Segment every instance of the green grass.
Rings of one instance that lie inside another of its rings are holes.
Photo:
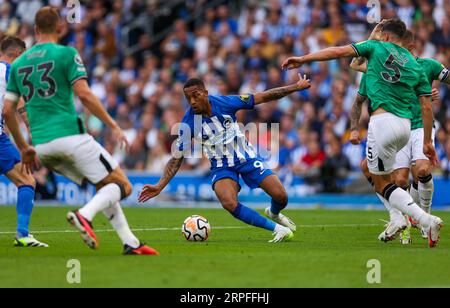
[[[160,257],[126,257],[121,255],[122,247],[114,232],[99,232],[100,248],[97,252],[84,247],[77,233],[34,233],[39,239],[52,245],[49,249],[21,249],[12,247],[13,235],[4,233],[15,230],[15,210],[11,207],[0,207],[0,287],[215,287],[418,287],[450,287],[450,229],[443,228],[442,239],[438,248],[430,249],[414,230],[414,244],[404,247],[397,241],[386,244],[377,241],[377,236],[383,229],[383,223],[378,219],[387,219],[385,212],[345,211],[288,211],[287,214],[301,226],[293,242],[274,245],[266,242],[272,238],[269,232],[254,228],[248,228],[222,210],[188,209],[125,209],[133,229],[169,228],[179,228],[186,217],[192,214],[204,215],[210,220],[213,233],[206,243],[189,243],[182,236],[180,230],[156,231],[136,231],[139,238],[160,251]],[[65,220],[66,208],[39,208],[35,209],[32,223],[34,231],[58,231],[71,230]],[[369,270],[366,266],[369,259],[379,259],[382,267],[382,284],[370,286],[365,279]],[[67,263],[71,259],[78,259],[81,263],[82,284],[73,286],[66,282]],[[111,229],[106,220],[100,214],[95,222],[96,230]],[[437,213],[446,221],[450,221],[450,213]],[[244,227],[240,229],[215,229],[215,227],[233,227]]]

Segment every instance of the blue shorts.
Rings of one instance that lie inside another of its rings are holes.
[[[20,163],[21,159],[21,155],[17,149],[12,143],[8,137],[3,133],[0,137],[0,175],[6,174],[12,170],[16,164]]]
[[[269,176],[274,174],[272,170],[268,169],[263,160],[259,159],[254,159],[238,165],[232,167],[228,167],[218,168],[211,171],[212,183],[213,190],[217,182],[224,179],[231,179],[239,184],[240,175],[245,183],[252,189],[259,188],[262,181]]]

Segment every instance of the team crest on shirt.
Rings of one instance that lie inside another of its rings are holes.
[[[223,125],[225,129],[229,129],[231,128],[233,123],[232,120],[227,118],[227,119],[224,120]]]
[[[80,55],[78,54],[77,54],[74,59],[74,60],[76,64],[81,66],[85,64],[84,63]]]
[[[240,95],[240,99],[245,103],[247,103],[250,99],[250,95]]]

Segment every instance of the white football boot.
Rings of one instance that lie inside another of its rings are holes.
[[[50,245],[41,242],[36,239],[30,233],[28,237],[20,238],[16,238],[14,244],[17,247],[33,247],[48,248],[49,246]]]
[[[293,232],[296,232],[297,228],[294,222],[289,218],[281,213],[278,215],[273,214],[270,210],[270,207],[267,207],[264,213],[266,217],[279,224],[288,228]]]
[[[428,229],[429,243],[430,248],[432,248],[436,247],[440,239],[440,231],[443,226],[443,222],[441,218],[434,216],[432,216],[433,221]]]
[[[404,217],[402,217],[402,219],[395,220],[390,222],[387,227],[386,230],[381,233],[378,238],[379,240],[387,243],[388,242],[393,240],[403,231],[408,228],[408,223]]]
[[[291,241],[294,237],[294,235],[292,231],[287,227],[286,227],[279,225],[279,230],[274,232],[273,235],[274,235],[274,239],[268,242],[270,243],[274,243],[287,242]]]

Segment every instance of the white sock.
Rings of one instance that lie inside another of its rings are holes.
[[[434,182],[432,177],[431,175],[428,177],[419,179],[418,190],[418,191],[420,198],[420,203],[421,207],[425,212],[429,213],[431,212],[431,208],[434,190]]]
[[[384,197],[377,193],[378,198],[379,198],[384,205],[388,211],[390,215],[390,220],[391,222],[397,220],[402,219],[403,215],[399,210],[391,206],[390,204]]]
[[[103,212],[106,217],[110,222],[112,226],[117,233],[123,244],[129,246],[133,248],[137,248],[140,246],[140,242],[135,236],[130,229],[126,218],[121,207],[119,202],[116,203],[104,210]]]
[[[420,204],[420,199],[419,192],[414,186],[416,185],[412,184],[411,185],[409,191],[410,194],[416,204]]]
[[[81,209],[79,211],[80,214],[89,221],[92,222],[97,213],[98,213],[118,202],[121,200],[121,191],[120,187],[116,184],[108,184],[98,191],[96,195],[92,199],[89,203],[88,203]]]
[[[402,189],[397,187],[391,194],[389,200],[391,206],[399,210],[403,213],[411,217],[416,221],[418,221],[424,228],[429,227],[432,222],[432,217],[421,209],[417,204],[415,204],[411,196],[407,192]]]

